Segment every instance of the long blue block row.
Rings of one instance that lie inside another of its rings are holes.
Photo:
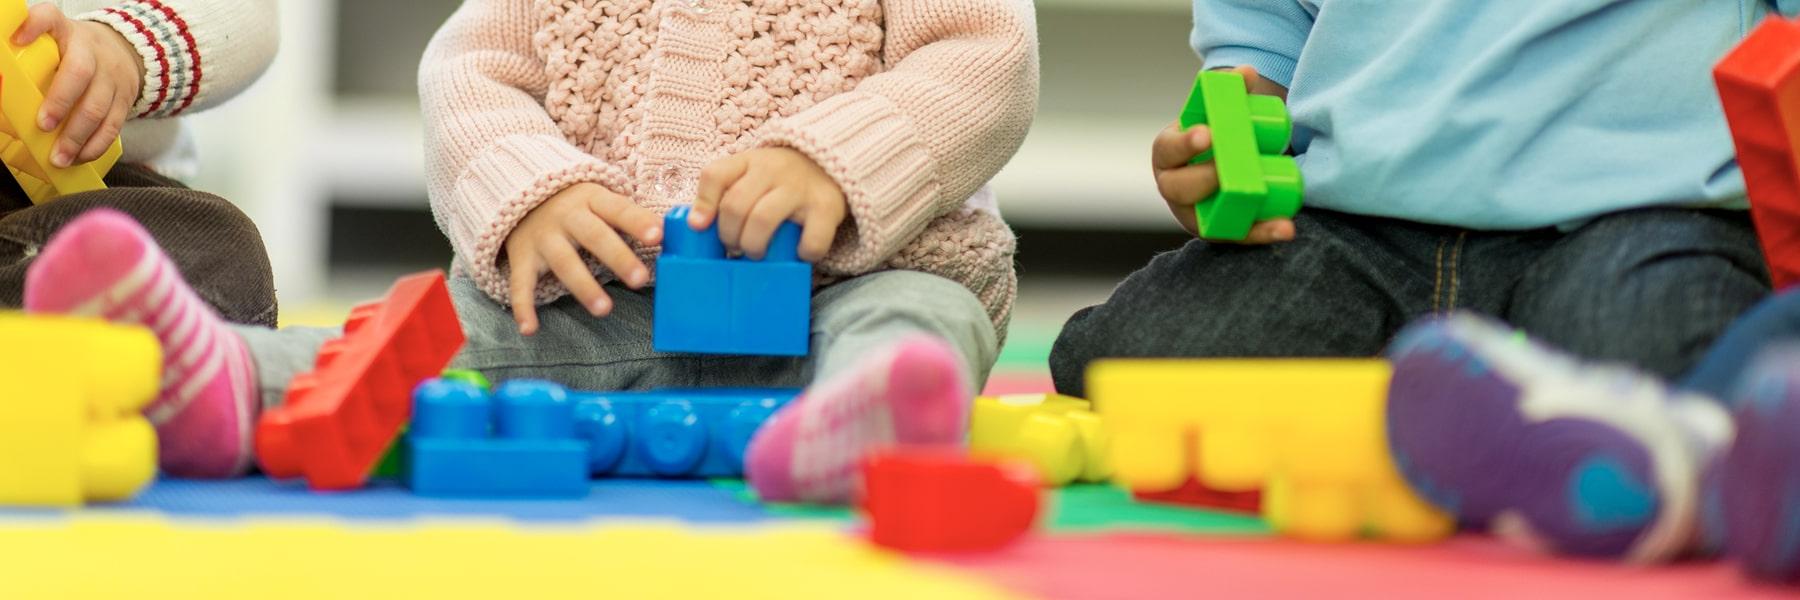
[[[403,481],[418,495],[469,497],[566,497],[586,494],[588,477],[716,478],[741,476],[745,451],[751,437],[774,412],[797,395],[798,390],[742,389],[674,390],[643,392],[570,393],[557,384],[519,379],[502,385],[491,395],[465,382],[437,379],[423,383],[415,390],[413,419],[407,438]]]
[[[797,257],[801,228],[789,221],[778,227],[762,260],[727,257],[715,225],[697,233],[687,225],[689,206],[678,206],[665,216],[663,252],[658,259],[653,322],[653,348],[662,352],[714,354],[802,356],[809,350],[812,266]]]

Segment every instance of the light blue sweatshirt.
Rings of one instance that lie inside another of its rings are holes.
[[[1480,229],[1517,229],[1572,225],[1604,213],[1652,205],[1745,207],[1745,188],[1711,76],[1712,67],[1768,12],[1800,13],[1800,0],[1195,0],[1193,45],[1209,69],[1247,64],[1287,88],[1308,206]]]

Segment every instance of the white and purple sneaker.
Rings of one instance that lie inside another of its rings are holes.
[[[1695,545],[1700,467],[1731,438],[1731,423],[1725,409],[1703,396],[1675,394],[1651,376],[1623,367],[1585,364],[1522,336],[1498,322],[1466,313],[1414,323],[1387,350],[1394,367],[1387,412],[1389,442],[1399,471],[1425,499],[1457,517],[1461,524],[1557,553],[1648,562],[1667,561]]]
[[[1706,475],[1704,515],[1708,541],[1734,559],[1754,578],[1789,583],[1800,582],[1800,347],[1784,347],[1761,354],[1737,387],[1735,407],[1736,436],[1729,449]]]

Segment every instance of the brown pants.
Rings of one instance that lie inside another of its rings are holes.
[[[27,270],[42,247],[60,228],[90,209],[105,207],[121,211],[141,223],[174,262],[187,282],[229,322],[274,327],[278,313],[270,263],[259,231],[249,217],[231,203],[211,194],[193,190],[141,166],[120,164],[105,179],[110,189],[71,195],[34,207],[10,176],[0,176],[0,309],[21,307]]]

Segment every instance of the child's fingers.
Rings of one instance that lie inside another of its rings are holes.
[[[1153,142],[1152,155],[1153,168],[1158,171],[1179,167],[1186,164],[1191,160],[1195,153],[1189,149],[1188,132],[1181,130],[1179,123],[1172,123],[1156,135]]]
[[[764,174],[759,172],[750,172],[736,181],[725,193],[719,205],[718,226],[721,241],[727,249],[734,251],[741,250],[740,242],[743,227],[758,202],[775,187],[774,182]]]
[[[597,217],[577,220],[567,225],[569,234],[588,252],[614,273],[624,283],[635,290],[648,283],[648,270],[630,247],[613,228]]]
[[[27,45],[45,33],[55,33],[59,28],[66,32],[69,23],[57,5],[52,3],[41,3],[33,5],[29,8],[26,19],[12,37],[12,44],[20,46]],[[53,36],[60,42],[65,36],[60,33]]]
[[[539,272],[536,254],[531,252],[508,252],[511,269],[509,281],[509,295],[515,320],[522,335],[529,336],[535,334],[538,326],[535,309],[535,293]]]
[[[539,249],[550,271],[570,292],[591,315],[598,317],[604,316],[611,310],[611,302],[581,256],[567,239],[558,237],[544,240]]]
[[[48,90],[38,116],[39,128],[44,131],[53,131],[74,111],[76,105],[96,82],[97,64],[93,54],[81,48],[70,48],[59,65]],[[95,119],[104,118],[105,108],[100,107]],[[70,145],[71,158],[78,145]]]
[[[801,205],[800,194],[790,188],[777,187],[757,201],[752,211],[745,219],[738,242],[745,255],[753,259],[760,259],[765,256],[771,240],[777,228],[800,211]]]
[[[119,136],[132,103],[122,98],[123,92],[115,87],[107,116],[87,139],[74,162],[85,163],[99,158]]]
[[[652,245],[660,244],[663,236],[662,224],[663,219],[655,213],[636,204],[628,198],[608,192],[594,197],[589,202],[589,209],[615,231],[622,232],[643,244]]]
[[[1179,168],[1160,171],[1155,176],[1159,192],[1165,201],[1172,206],[1191,207],[1203,199],[1212,195],[1218,188],[1217,167],[1212,162]]]
[[[1242,243],[1252,245],[1261,245],[1292,241],[1295,236],[1295,228],[1293,222],[1289,219],[1274,219],[1267,221],[1259,222],[1253,226]]]
[[[820,262],[829,253],[838,229],[845,217],[845,204],[840,196],[829,202],[812,202],[805,212],[799,251],[799,257],[809,262]]]
[[[748,170],[749,162],[742,154],[736,154],[716,161],[701,170],[699,182],[699,191],[690,214],[689,221],[690,227],[696,230],[704,229],[711,224],[712,220],[718,213],[718,208],[726,193]]]

